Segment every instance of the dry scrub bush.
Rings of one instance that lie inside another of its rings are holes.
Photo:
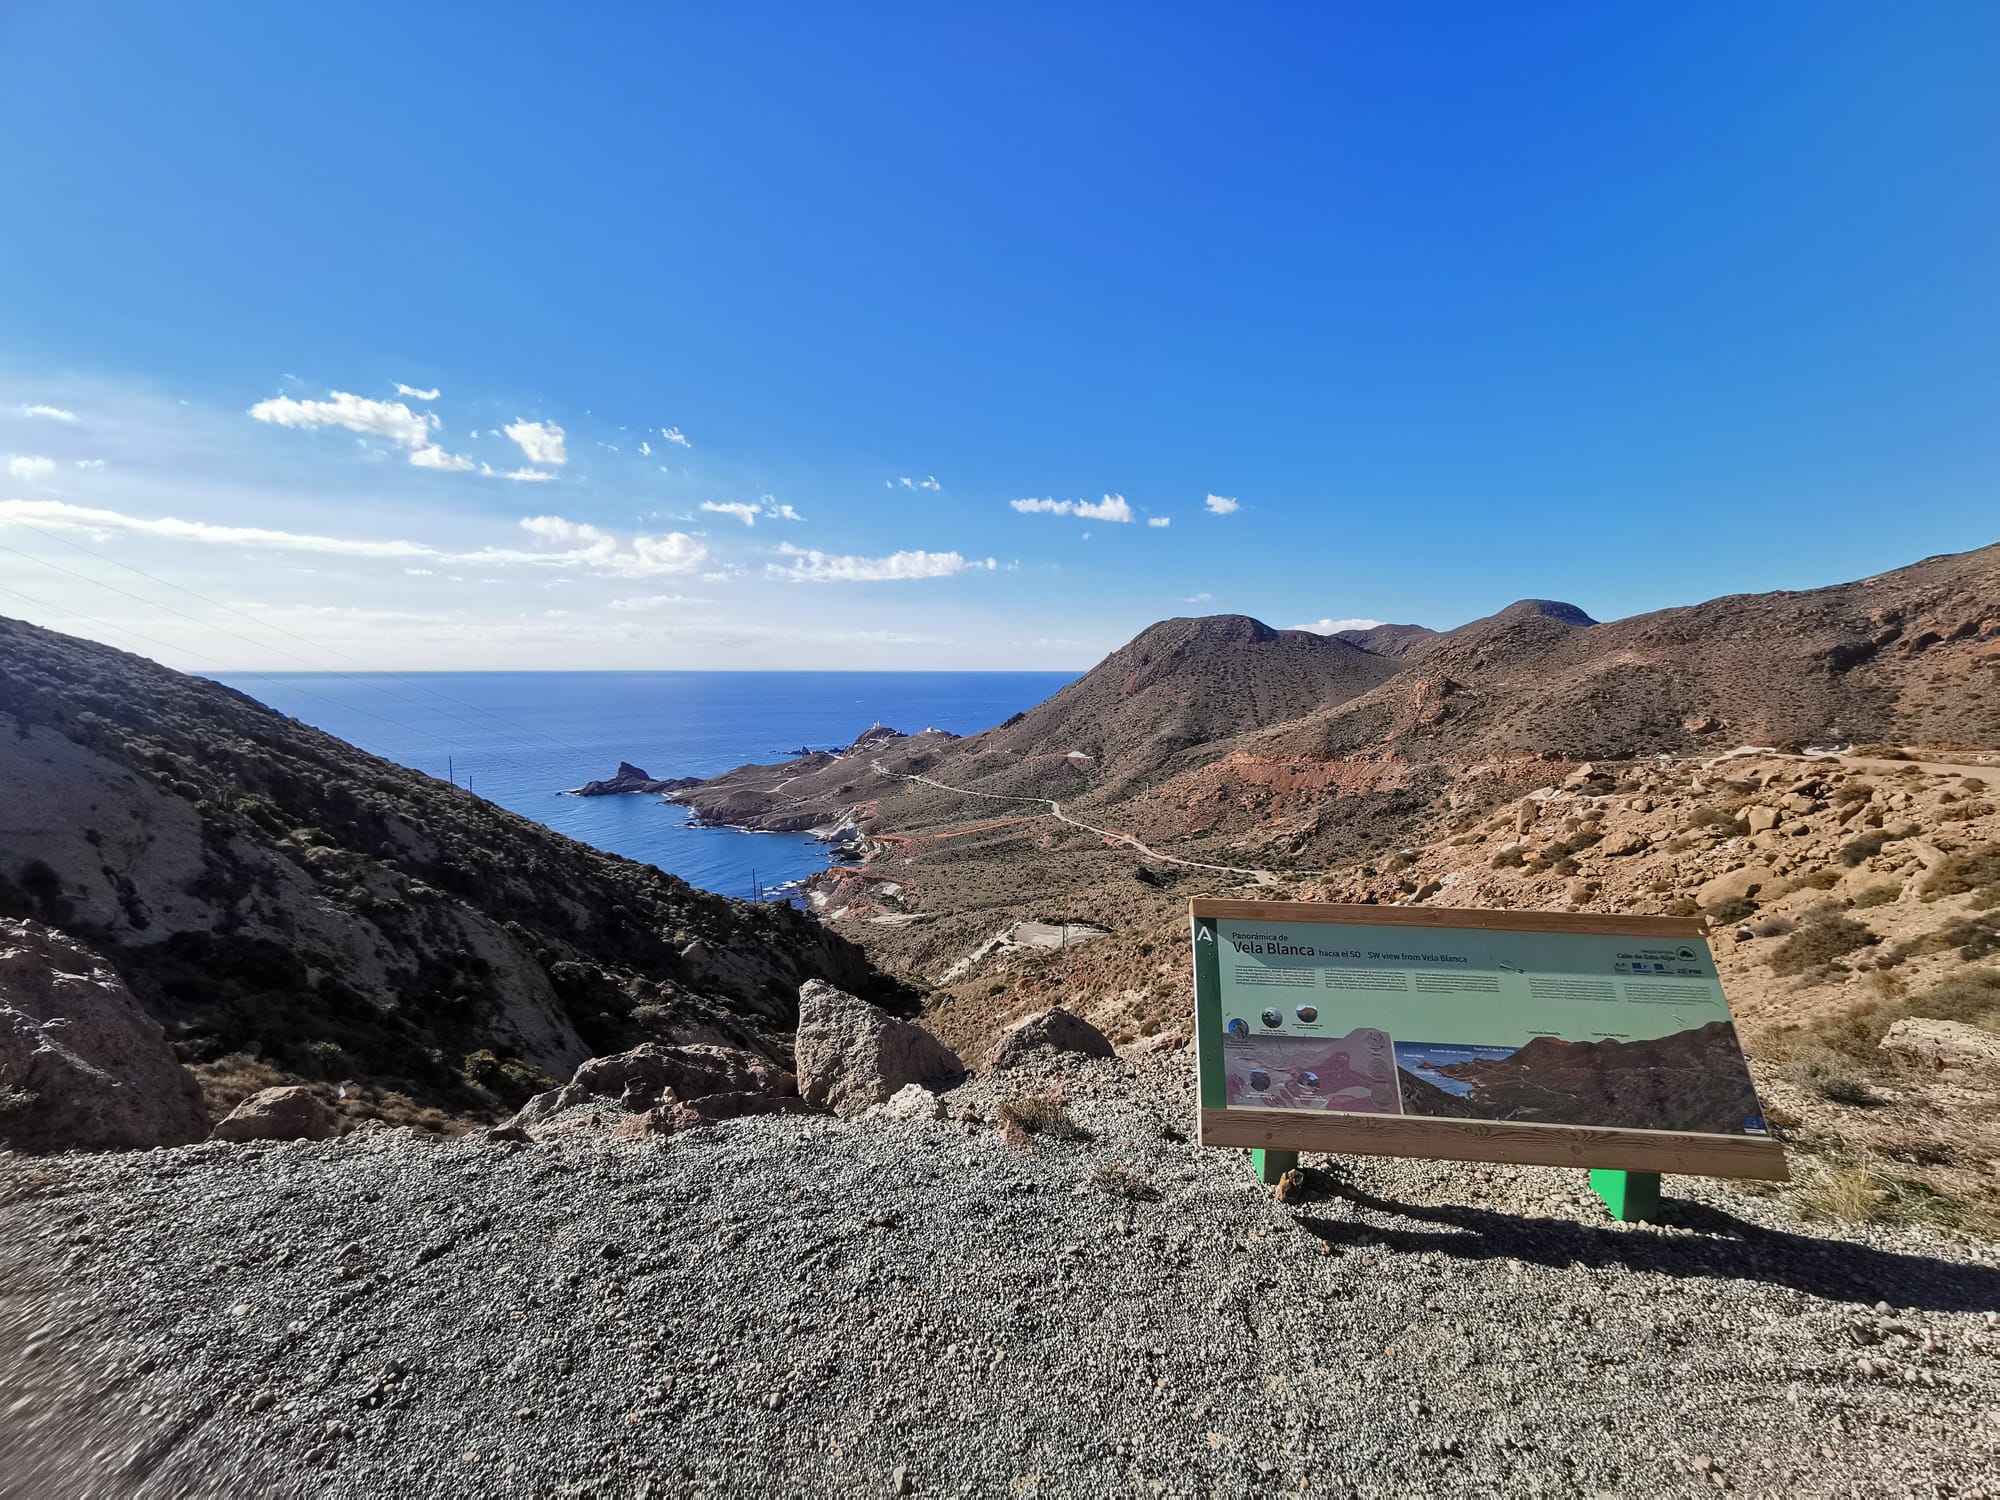
[[[1090,1179],[1093,1189],[1132,1201],[1155,1200],[1161,1196],[1159,1190],[1149,1182],[1135,1174],[1122,1163],[1104,1163],[1097,1168]]]
[[[1937,820],[1941,822],[1968,821],[1992,815],[1996,810],[1993,803],[1981,800],[1962,803],[1942,809],[1937,813]]]
[[[1927,901],[1953,895],[1973,893],[1975,906],[1990,907],[2000,903],[2000,843],[1990,843],[1950,855],[1931,871],[1920,887],[1919,894]]]
[[[1831,965],[1835,959],[1880,941],[1879,937],[1866,926],[1832,907],[1819,907],[1805,914],[1798,928],[1773,951],[1768,960],[1772,972],[1782,977],[1796,976]]]
[[[996,1114],[1003,1128],[1012,1127],[1031,1135],[1040,1134],[1062,1139],[1090,1139],[1090,1133],[1069,1115],[1066,1099],[1062,1090],[1056,1087],[1004,1099],[997,1107]]]
[[[1871,883],[1857,891],[1852,898],[1853,908],[1866,909],[1894,903],[1900,896],[1903,890],[1901,884],[1891,879]]]

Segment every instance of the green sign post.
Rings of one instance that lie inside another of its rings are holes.
[[[1202,1142],[1253,1149],[1259,1179],[1275,1182],[1303,1150],[1586,1167],[1610,1210],[1621,1219],[1657,1216],[1660,1172],[1785,1180],[1784,1152],[1767,1133],[1700,919],[1209,900],[1191,906]]]

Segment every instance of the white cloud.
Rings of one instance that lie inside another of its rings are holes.
[[[400,382],[394,382],[395,388],[400,395],[417,400],[426,402],[435,401],[440,396],[440,390],[436,388],[425,390],[419,389]]]
[[[434,570],[427,568],[410,567],[403,570],[407,575],[415,577],[423,577],[434,576]]]
[[[1011,500],[1010,505],[1018,512],[1026,514],[1039,513],[1078,517],[1084,519],[1128,524],[1135,520],[1134,512],[1122,495],[1107,494],[1098,502],[1030,498]]]
[[[793,581],[868,582],[946,577],[970,570],[996,570],[997,564],[993,558],[968,560],[958,553],[905,550],[880,558],[834,555],[784,544],[779,547],[779,554],[792,560],[785,564],[767,564],[766,573]]]
[[[771,497],[765,496],[764,514],[771,518],[803,523],[805,518],[789,503],[780,504],[772,502]]]
[[[27,483],[39,483],[56,469],[55,460],[42,456],[15,455],[9,458],[6,471],[14,478]]]
[[[1323,618],[1319,621],[1297,625],[1291,628],[1323,635],[1329,635],[1346,630],[1364,630],[1374,628],[1384,622],[1366,618],[1353,618],[1341,619]]]
[[[565,430],[556,424],[518,419],[503,429],[504,433],[518,445],[531,463],[542,465],[561,466],[567,463]]]
[[[887,487],[893,488],[899,485],[905,489],[939,491],[942,486],[933,475],[917,481],[905,476],[893,481],[884,481]]]
[[[354,432],[382,437],[403,447],[417,449],[428,445],[435,418],[414,412],[401,402],[377,401],[336,390],[326,402],[280,397],[258,402],[249,409],[249,416],[258,421],[294,428],[341,427]]]
[[[415,466],[451,472],[471,471],[475,466],[471,458],[450,453],[436,444],[428,444],[411,453],[410,462]]]
[[[745,502],[721,503],[706,501],[699,506],[702,511],[732,516],[740,520],[747,526],[754,526],[761,509],[758,505]]]
[[[609,609],[626,613],[647,613],[685,605],[699,605],[712,603],[712,600],[678,595],[664,595],[656,594],[615,599],[610,601]]]
[[[678,427],[662,428],[660,432],[662,437],[666,442],[684,447],[691,447],[691,443],[682,433]]]
[[[171,517],[147,518],[57,501],[0,500],[0,527],[11,521],[99,536],[126,534],[190,543],[372,559],[402,559],[476,566],[507,565],[590,569],[621,578],[694,571],[707,558],[706,548],[685,533],[634,536],[627,545],[600,528],[554,516],[527,517],[519,524],[535,539],[559,550],[486,548],[464,553],[407,540],[343,538],[254,527],[226,526]]]
[[[941,485],[933,475],[918,483],[917,488],[935,491],[941,490]]]
[[[524,468],[508,471],[495,470],[490,464],[482,463],[479,467],[482,475],[489,477],[497,477],[518,482],[552,482],[557,476],[546,471]]]
[[[1239,501],[1235,498],[1216,495],[1211,493],[1206,496],[1205,504],[1208,512],[1217,515],[1226,515],[1234,513],[1240,509]]]
[[[1201,604],[1211,602],[1213,598],[1212,592],[1202,591],[1185,597],[1181,602],[1192,604]]]
[[[649,442],[643,439],[639,445],[639,450],[642,456],[651,456],[652,450]]]
[[[408,541],[366,541],[249,527],[221,526],[169,517],[141,518],[114,511],[75,506],[64,502],[0,501],[0,526],[11,520],[104,536],[122,532],[178,541],[367,558],[423,557],[437,555],[434,549]]]
[[[69,423],[77,420],[75,413],[51,405],[41,404],[20,406],[20,414],[25,417],[49,419]]]
[[[1171,526],[1171,518],[1162,516],[1154,516],[1147,519],[1148,528],[1163,529]]]
[[[74,466],[80,470],[97,470],[105,467],[105,460],[98,458],[74,460]]]

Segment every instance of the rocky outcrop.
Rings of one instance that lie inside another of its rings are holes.
[[[608,779],[593,780],[572,791],[571,795],[590,797],[613,795],[666,793],[699,784],[699,778],[688,777],[664,779],[653,778],[647,771],[628,762],[621,761],[614,776]]]
[[[705,1044],[669,1046],[649,1042],[627,1052],[591,1059],[579,1066],[569,1085],[534,1096],[507,1124],[521,1131],[548,1125],[570,1111],[588,1107],[600,1115],[609,1111],[622,1116],[617,1128],[622,1135],[658,1135],[744,1115],[803,1109],[794,1077],[763,1057],[736,1048]]]
[[[2000,1036],[1967,1023],[1926,1018],[1903,1018],[1892,1023],[1884,1037],[1880,1048],[1902,1063],[1924,1071],[1963,1074],[1989,1084],[2000,1075]]]
[[[957,1055],[918,1025],[893,1018],[877,1008],[822,981],[810,981],[800,990],[800,1015],[795,1047],[800,1091],[809,1106],[842,1115],[857,1115],[889,1102],[910,1084],[920,1084],[932,1089],[950,1087],[963,1079],[966,1070]]]
[[[334,1110],[308,1088],[295,1085],[264,1089],[246,1099],[214,1126],[211,1139],[227,1142],[325,1140],[336,1134],[338,1118]]]
[[[1109,1057],[1114,1055],[1112,1044],[1096,1027],[1061,1006],[1055,1006],[1014,1026],[996,1043],[988,1057],[988,1066],[996,1070],[1014,1067],[1036,1056],[1060,1052],[1072,1052],[1091,1057]]]
[[[143,1012],[118,975],[96,955],[68,937],[28,920],[0,920],[0,1145],[28,1151],[140,1149],[199,1141],[209,1129],[198,1083],[174,1058],[161,1025]]]

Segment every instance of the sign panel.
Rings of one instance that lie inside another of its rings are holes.
[[[1688,919],[1197,900],[1192,910],[1204,1141],[1217,1144],[1784,1177],[1783,1153],[1767,1132],[1700,920]]]

